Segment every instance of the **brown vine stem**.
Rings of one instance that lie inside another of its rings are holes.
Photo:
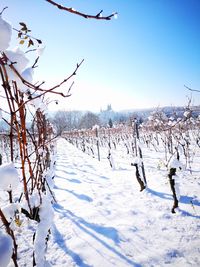
[[[4,214],[0,208],[0,218],[4,225],[7,233],[10,235],[13,241],[13,250],[12,259],[15,266],[16,267],[18,267],[17,258],[17,245],[14,233],[12,229],[10,228],[10,224],[7,220]]]
[[[102,10],[96,15],[91,15],[80,12],[74,9],[75,8],[67,7],[63,6],[54,1],[50,0],[44,0],[46,1],[54,6],[56,6],[58,9],[66,11],[73,14],[78,15],[87,19],[91,19],[104,20],[111,20],[116,14],[117,16],[117,12],[115,12],[108,16],[102,16],[102,14],[103,10]]]

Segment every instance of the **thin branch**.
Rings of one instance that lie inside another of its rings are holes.
[[[59,4],[54,1],[50,0],[44,0],[51,4],[57,7],[58,9],[66,11],[83,17],[87,19],[91,19],[106,20],[111,20],[111,18],[117,15],[117,12],[110,14],[112,15],[106,16],[102,16],[102,14],[103,10],[102,10],[96,15],[91,15],[80,12],[74,9],[75,8],[67,7],[63,6]]]
[[[43,42],[41,40],[33,36],[26,33],[23,33],[22,31],[15,28],[12,28],[13,30],[19,33],[23,36],[28,36],[26,37],[31,38],[38,42],[38,44],[41,44]]]
[[[71,90],[72,86],[73,88],[74,82],[75,81],[73,81],[68,90],[67,94],[69,94]]]
[[[25,84],[28,87],[35,90],[36,91],[41,91],[43,92],[40,96],[45,94],[49,92],[60,95],[64,97],[68,97],[70,95],[65,95],[61,92],[55,92],[54,90],[60,87],[69,80],[75,75],[77,71],[84,61],[84,59],[79,63],[77,64],[75,69],[72,74],[65,79],[63,81],[49,89],[44,89],[34,85],[25,80],[16,69],[13,65],[12,61],[10,65],[8,65],[20,79],[24,85]],[[10,61],[7,56],[3,52],[3,57],[8,61]],[[0,57],[0,64],[2,60]],[[39,97],[38,95],[36,98]]]
[[[184,85],[184,87],[190,91],[197,92],[199,92],[200,94],[200,90],[189,88],[188,86]]]
[[[21,78],[22,82],[28,86],[30,85],[32,87],[37,91],[37,90],[42,91],[42,93],[36,96],[31,98],[26,101],[24,101],[22,105],[25,105],[31,101],[41,97],[45,95],[47,93],[53,93],[59,95],[61,95],[63,97],[70,97],[71,95],[69,93],[73,84],[73,82],[70,86],[67,94],[66,95],[61,92],[59,92],[53,91],[63,85],[65,83],[75,75],[78,69],[81,65],[83,63],[84,59],[78,64],[77,64],[76,68],[72,74],[65,79],[59,84],[51,88],[46,90],[44,89],[38,88],[34,86],[30,83],[29,83],[22,78],[21,75],[18,75],[20,73],[16,72],[18,76]],[[21,107],[21,105],[16,111],[15,109],[15,113],[18,112]],[[17,71],[16,70],[15,68],[13,69],[13,65],[12,68],[13,70]]]
[[[32,64],[32,68],[36,68],[37,67],[36,64],[38,63],[39,57],[40,56],[38,56],[35,61],[33,65]]]
[[[31,50],[27,50],[25,53],[25,54],[30,52],[34,52],[38,50],[36,49],[29,49]]]
[[[2,11],[0,13],[0,17],[3,13],[8,7],[6,7],[8,6],[4,7]]]

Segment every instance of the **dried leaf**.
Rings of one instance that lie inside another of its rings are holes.
[[[24,44],[24,40],[22,40],[18,43],[22,45]]]
[[[20,227],[22,225],[22,221],[18,218],[15,218],[15,222],[18,227]]]
[[[18,38],[21,38],[22,34],[22,32],[19,32],[18,34]]]
[[[42,44],[42,41],[40,39],[36,39],[39,44]]]
[[[27,32],[27,28],[26,27],[22,27],[21,30],[22,31],[23,31]]]
[[[34,45],[34,41],[33,43],[32,39],[29,39],[28,46],[29,47],[32,45]]]
[[[23,22],[18,23],[22,26],[22,27],[27,28],[26,24]]]

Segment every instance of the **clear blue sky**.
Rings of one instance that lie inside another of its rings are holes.
[[[71,98],[60,100],[59,108],[72,109],[86,109],[97,111],[110,103],[114,110],[136,108],[156,107],[170,105],[187,105],[187,97],[192,94],[184,88],[184,84],[195,89],[200,89],[200,0],[95,0],[56,1],[86,13],[97,14],[102,8],[106,16],[115,11],[119,13],[118,18],[110,21],[102,21],[88,20],[59,10],[43,0],[0,0],[0,10],[5,6],[10,7],[5,12],[3,17],[9,21],[17,28],[20,21],[26,22],[34,36],[42,39],[46,47],[35,75],[36,80],[45,80],[48,84],[57,83],[66,77],[73,71],[76,64],[84,58],[85,62],[78,72],[72,92],[73,94]],[[200,94],[193,93],[193,104],[200,104]],[[54,103],[50,108],[55,108]]]

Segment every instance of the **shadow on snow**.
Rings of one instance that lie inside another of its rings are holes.
[[[54,189],[62,190],[67,192],[73,195],[79,199],[82,200],[89,202],[91,202],[94,200],[92,198],[84,194],[80,194],[76,193],[72,190],[64,189],[57,186],[54,186]]]
[[[63,251],[71,257],[78,266],[85,267],[92,267],[91,265],[85,264],[79,255],[71,250],[66,246],[65,241],[62,235],[57,228],[55,224],[53,226],[54,239],[55,241]]]
[[[200,202],[197,200],[189,196],[180,196],[179,202],[185,204],[189,204],[193,206],[200,206]],[[173,202],[173,198],[171,194],[160,192],[154,190],[149,188],[147,188],[147,192],[151,193],[152,195],[168,200],[172,200]],[[200,216],[194,215],[186,211],[181,210],[182,215],[185,216],[189,216],[200,219]]]
[[[63,176],[57,175],[56,174],[55,178],[66,180],[66,181],[79,184],[82,183],[80,180],[72,178],[72,179],[67,178]]]
[[[118,251],[113,247],[100,238],[91,231],[92,230],[99,234],[100,234],[110,239],[117,245],[120,243],[120,239],[118,235],[118,233],[116,229],[112,227],[107,227],[88,222],[86,221],[82,218],[77,216],[69,210],[65,209],[60,205],[58,204],[54,204],[54,209],[58,212],[59,212],[65,215],[64,216],[70,220],[80,229],[95,239],[105,247],[112,252],[125,261],[130,265],[136,267],[141,267],[141,265],[131,260]],[[78,265],[81,266],[85,266],[83,265]]]

